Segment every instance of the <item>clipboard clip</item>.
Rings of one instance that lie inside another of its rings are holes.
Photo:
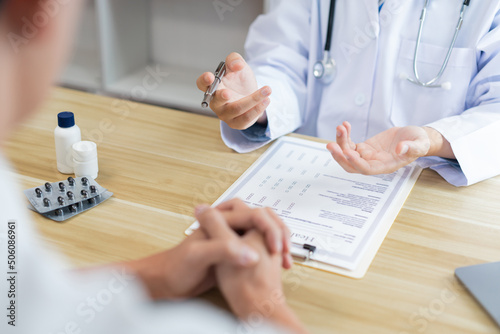
[[[293,243],[293,245],[300,248],[299,250],[295,250],[292,248],[291,252],[292,256],[299,258],[306,262],[309,261],[311,257],[317,249],[316,246],[309,244],[303,244]]]

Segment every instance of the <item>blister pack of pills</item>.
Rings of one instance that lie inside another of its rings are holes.
[[[66,180],[52,183],[47,182],[42,186],[25,190],[24,192],[30,203],[30,209],[41,214],[46,217],[55,221],[64,221],[76,215],[92,208],[98,205],[114,194],[101,187],[94,179],[87,177],[82,177],[76,178],[70,177]]]

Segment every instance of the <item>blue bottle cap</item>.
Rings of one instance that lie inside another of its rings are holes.
[[[75,124],[74,114],[71,112],[66,111],[58,114],[58,126],[62,128],[68,128],[74,126]]]

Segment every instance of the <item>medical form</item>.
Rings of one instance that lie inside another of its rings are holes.
[[[251,207],[270,207],[282,218],[291,231],[291,241],[295,247],[305,244],[314,245],[316,249],[306,264],[326,270],[340,273],[347,276],[358,277],[363,276],[395,219],[419,174],[421,169],[414,164],[406,166],[391,174],[369,176],[348,173],[334,160],[326,148],[326,144],[290,137],[285,137],[276,141],[213,205],[238,197]]]

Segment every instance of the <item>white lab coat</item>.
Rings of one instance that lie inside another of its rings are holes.
[[[262,317],[256,322],[245,324],[239,323],[227,313],[216,308],[199,302],[177,302],[151,303],[146,296],[138,279],[118,269],[109,268],[73,277],[63,270],[64,262],[45,251],[27,214],[26,200],[21,201],[21,191],[12,181],[13,175],[9,171],[0,151],[0,259],[1,263],[0,296],[1,313],[0,333],[5,334],[38,333],[43,334],[98,333],[187,333],[244,333],[249,332],[268,333],[283,333],[266,325]],[[13,267],[8,269],[8,221],[16,220],[16,246],[15,257],[11,257]],[[13,275],[7,272],[17,272],[13,289],[7,280]],[[60,224],[48,220],[45,224]],[[11,308],[11,301],[16,301]],[[65,229],[62,225],[57,228]]]
[[[247,59],[256,73],[259,86],[268,85],[274,89],[267,112],[268,117],[267,140],[254,141],[240,131],[229,128],[226,123],[221,124],[222,138],[228,146],[239,152],[248,152],[292,131],[332,140],[336,138],[336,126],[347,120],[353,125],[352,137],[355,142],[361,142],[382,131],[395,126],[426,125],[435,128],[450,142],[458,162],[435,157],[418,159],[422,166],[434,168],[449,182],[456,185],[470,185],[500,173],[500,36],[500,0],[472,0],[446,70],[439,82],[451,82],[451,90],[420,87],[400,78],[403,73],[413,78],[413,56],[420,15],[425,0],[387,0],[379,14],[376,0],[337,0],[332,41],[332,54],[337,63],[337,74],[332,84],[324,85],[313,77],[312,68],[315,62],[322,57],[326,35],[330,0],[286,0],[269,13],[259,17],[251,27],[246,44]],[[418,68],[421,78],[426,81],[437,75],[452,39],[463,0],[432,0],[427,14],[418,59]]]

